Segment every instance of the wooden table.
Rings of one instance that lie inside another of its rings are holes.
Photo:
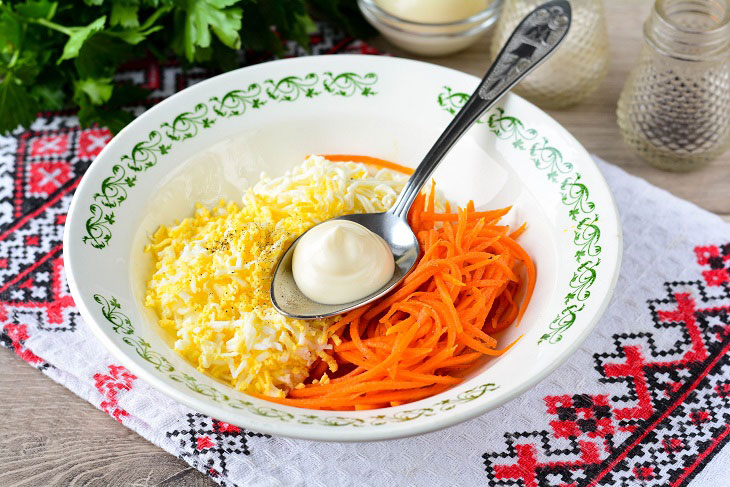
[[[10,351],[0,350],[0,485],[48,486],[53,485],[144,486],[152,485],[187,486],[211,486],[215,484],[180,460],[151,444],[91,405],[25,364]],[[607,4],[607,20],[611,41],[612,61],[610,71],[604,84],[590,99],[569,110],[549,113],[573,133],[589,151],[656,185],[730,220],[730,152],[700,171],[681,175],[659,171],[647,165],[630,152],[621,139],[616,123],[615,109],[617,99],[627,74],[637,57],[641,46],[641,25],[652,7],[649,0],[609,0]],[[481,76],[485,68],[488,38],[463,52],[446,58],[433,58],[425,60]],[[374,43],[384,50],[399,56],[411,57],[381,39],[374,39]]]

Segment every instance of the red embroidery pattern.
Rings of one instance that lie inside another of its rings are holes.
[[[2,328],[2,332],[0,334],[0,343],[1,343],[8,348],[12,348],[19,357],[25,361],[33,365],[44,365],[43,360],[25,347],[25,342],[29,337],[26,325],[18,324],[7,324]]]
[[[701,272],[708,286],[719,286],[730,283],[730,243],[720,246],[711,245],[696,247],[695,252],[697,259],[697,263],[702,266],[707,266],[710,268]]]
[[[31,138],[29,142],[30,148],[30,156],[36,158],[47,156],[56,156],[65,155],[67,152],[70,144],[68,134],[48,134],[50,135],[39,136]]]
[[[109,374],[102,374],[98,373],[93,376],[96,388],[106,399],[100,403],[100,408],[115,418],[117,421],[122,422],[122,418],[128,416],[128,412],[118,406],[118,401],[117,397],[120,391],[132,389],[132,383],[137,378],[128,371],[124,367],[116,365],[109,365]]]
[[[0,322],[25,323],[36,329],[50,331],[74,331],[79,316],[69,291],[65,276],[62,257],[53,257],[59,252],[55,250],[48,254],[50,258],[41,261],[14,286],[10,287],[7,294],[12,299],[6,300],[0,299]]]
[[[79,138],[79,142],[78,153],[79,157],[92,160],[98,155],[112,136],[108,130],[104,128],[94,128],[81,131]]]
[[[505,434],[508,449],[503,452],[485,453],[484,457],[489,486],[520,485],[524,487],[618,485],[673,486],[686,485],[696,474],[730,439],[730,379],[730,283],[719,274],[730,259],[730,243],[722,246],[703,246],[695,249],[698,264],[713,268],[702,272],[703,281],[666,283],[667,298],[647,301],[656,331],[680,337],[675,344],[661,349],[652,333],[627,333],[613,336],[617,351],[610,353],[597,353],[595,357],[599,383],[619,386],[628,393],[614,396],[577,394],[545,397],[546,412],[553,417],[548,430]]]
[[[32,165],[30,169],[29,179],[28,194],[35,196],[47,196],[60,188],[72,178],[72,170],[70,166],[63,162],[40,162]]]
[[[167,437],[175,440],[181,451],[181,457],[203,472],[215,477],[227,476],[228,471],[229,458],[242,455],[250,455],[249,440],[253,438],[270,438],[270,436],[246,431],[233,425],[199,414],[188,414],[183,424],[166,434]],[[221,479],[221,485],[228,485]]]

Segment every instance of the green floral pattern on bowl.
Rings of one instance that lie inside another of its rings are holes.
[[[249,401],[231,397],[217,388],[200,383],[195,377],[180,371],[163,356],[152,349],[149,343],[135,334],[135,329],[131,321],[123,311],[117,299],[113,297],[108,298],[96,293],[93,298],[101,307],[101,312],[114,332],[123,336],[122,341],[134,349],[139,356],[154,367],[157,371],[165,374],[172,380],[183,384],[190,390],[219,403],[225,404],[235,409],[244,409],[253,414],[286,422],[296,422],[300,424],[316,424],[324,426],[379,426],[395,422],[404,422],[450,410],[459,405],[473,401],[488,392],[496,390],[498,386],[492,383],[482,384],[459,394],[454,398],[441,400],[428,407],[424,407],[408,410],[403,410],[393,414],[377,414],[364,419],[338,415],[320,416],[303,413],[289,413],[274,406],[261,406]]]
[[[517,151],[527,151],[536,169],[543,171],[550,182],[559,185],[562,203],[567,207],[570,219],[576,223],[572,242],[575,247],[574,259],[577,265],[569,284],[569,289],[564,298],[564,307],[550,324],[549,330],[539,338],[538,343],[556,344],[563,338],[563,334],[574,324],[579,314],[585,307],[584,303],[591,295],[590,289],[596,280],[598,267],[601,262],[600,256],[602,249],[600,245],[601,232],[598,223],[599,219],[595,203],[590,200],[590,192],[571,162],[565,160],[561,151],[551,145],[547,137],[540,136],[539,131],[533,128],[527,128],[519,118],[505,114],[503,108],[497,107],[489,116],[486,122],[491,132],[500,139],[510,141],[513,149]],[[438,95],[437,101],[441,108],[453,115],[470,99],[467,93],[454,91],[451,87],[444,86],[444,91]]]
[[[313,98],[326,94],[337,97],[351,97],[357,95],[367,97],[377,95],[374,89],[379,77],[372,72],[361,75],[353,72],[343,72],[336,74],[325,70],[321,75],[313,72],[300,76],[290,75],[277,80],[268,79],[261,83],[253,83],[244,89],[231,90],[222,96],[211,96],[207,102],[198,103],[192,110],[180,113],[170,122],[161,122],[159,130],[150,131],[147,139],[136,143],[128,154],[122,156],[119,162],[111,167],[111,175],[103,179],[100,189],[93,196],[94,201],[89,207],[90,215],[86,221],[86,233],[82,237],[82,242],[98,249],[106,248],[112,237],[112,227],[116,221],[115,211],[129,196],[129,191],[136,185],[138,175],[156,165],[160,157],[166,156],[174,145],[194,137],[202,131],[210,128],[221,119],[242,116],[248,111],[260,109],[273,102],[294,102],[301,99]]]

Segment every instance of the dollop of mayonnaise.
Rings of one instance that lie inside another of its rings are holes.
[[[314,227],[301,238],[294,250],[292,267],[294,279],[301,292],[311,300],[324,304],[343,304],[368,296],[382,287],[390,280],[394,272],[394,257],[388,244],[381,237],[359,224],[345,220],[330,220]]]
[[[408,21],[426,23],[445,23],[463,20],[487,8],[489,0],[375,0],[375,3],[387,12]]]

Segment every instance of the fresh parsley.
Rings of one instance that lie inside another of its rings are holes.
[[[241,48],[281,52],[282,37],[306,46],[313,23],[309,13],[312,9],[355,36],[368,35],[371,31],[360,15],[355,0],[30,0],[23,1],[0,0],[0,134],[6,134],[20,126],[27,127],[39,112],[76,107],[82,126],[97,123],[117,132],[134,117],[124,108],[145,98],[147,94],[142,88],[115,81],[114,74],[125,61],[152,55],[161,58],[178,57],[184,65],[204,65],[220,71],[236,67],[236,51]]]

